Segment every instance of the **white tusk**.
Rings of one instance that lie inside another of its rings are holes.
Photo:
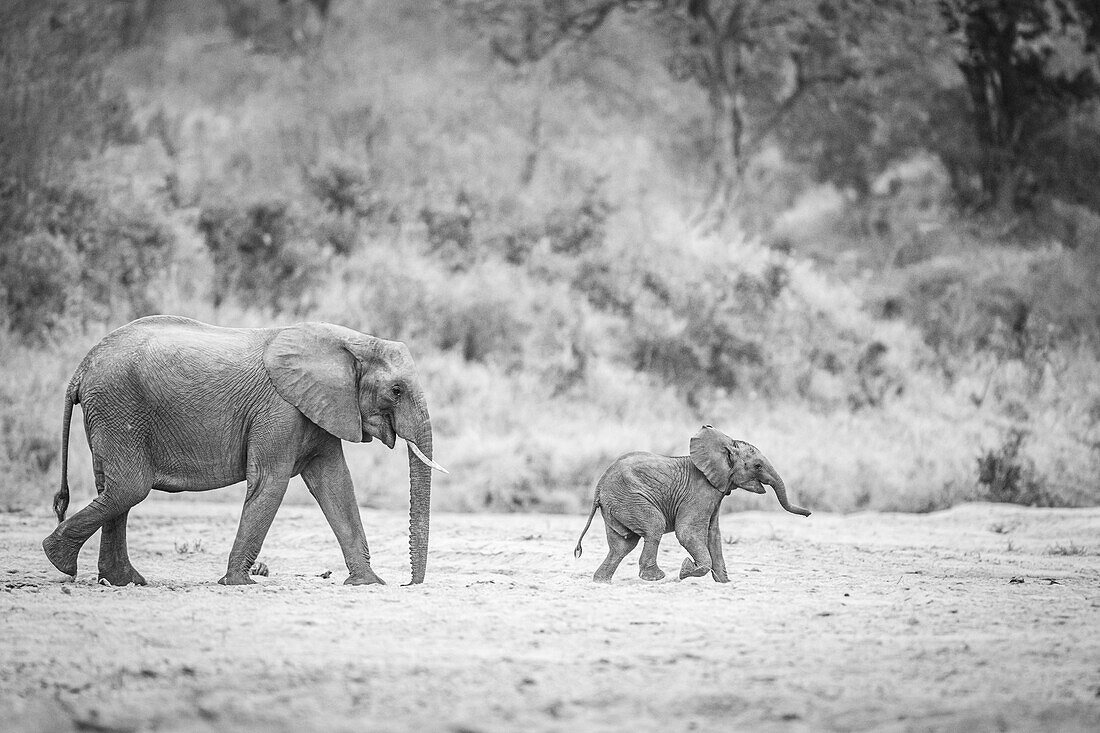
[[[449,475],[449,471],[429,458],[425,456],[415,443],[410,441],[406,441],[409,448],[416,456],[420,460],[426,465],[431,468]]]

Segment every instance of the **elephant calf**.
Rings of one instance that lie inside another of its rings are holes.
[[[645,580],[660,580],[666,576],[656,563],[660,540],[665,533],[674,531],[678,540],[691,556],[683,561],[678,578],[702,576],[709,572],[717,582],[729,582],[724,562],[718,518],[721,500],[737,488],[764,494],[763,484],[772,485],[779,503],[789,512],[809,517],[810,511],[788,503],[784,484],[768,460],[752,445],[731,438],[707,424],[690,440],[690,456],[670,457],[644,452],[634,452],[623,455],[608,468],[597,483],[592,509],[574,552],[578,559],[582,553],[581,542],[598,507],[604,520],[609,553],[593,576],[595,582],[609,582],[623,558],[635,548],[640,538],[645,541],[640,559],[640,577]]]
[[[305,323],[285,328],[255,329],[219,328],[181,317],[153,316],[131,322],[108,335],[88,353],[73,376],[66,392],[62,440],[61,486],[53,502],[60,525],[42,542],[46,556],[63,574],[76,575],[79,549],[100,528],[99,579],[113,585],[146,584],[127,556],[126,527],[129,510],[155,489],[169,492],[210,490],[247,480],[247,491],[237,534],[221,584],[253,584],[249,574],[292,476],[301,475],[336,535],[350,573],[347,584],[382,583],[374,571],[341,441],[368,442],[376,438],[392,450],[397,437],[407,440],[410,466],[410,553],[413,583],[422,583],[426,566],[431,478],[432,434],[427,405],[407,346],[325,323]],[[82,403],[98,497],[68,520],[67,450],[72,407]]]

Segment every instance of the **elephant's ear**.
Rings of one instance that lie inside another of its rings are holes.
[[[713,486],[720,491],[727,492],[731,469],[727,447],[727,436],[707,424],[692,438],[690,442],[690,457],[692,462],[704,475]]]
[[[263,357],[264,365],[279,395],[299,409],[304,415],[327,432],[349,442],[361,442],[363,438],[362,422],[358,404],[356,359],[346,346],[349,335],[358,335],[348,329],[321,323],[305,323],[282,329],[265,349]]]

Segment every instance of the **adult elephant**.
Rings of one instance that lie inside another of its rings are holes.
[[[414,364],[406,346],[327,323],[305,323],[283,328],[253,329],[222,328],[175,316],[153,316],[134,321],[105,336],[84,358],[67,387],[62,435],[61,486],[53,501],[60,525],[42,542],[47,557],[63,574],[76,575],[79,549],[96,530],[102,528],[98,577],[113,585],[146,583],[128,558],[126,535],[127,512],[153,489],[171,492],[211,490],[247,480],[247,491],[237,534],[221,584],[253,584],[249,574],[292,476],[301,474],[337,537],[350,573],[345,584],[383,583],[374,571],[341,441],[368,442],[376,438],[392,449],[398,436],[407,441],[410,467],[410,553],[413,583],[423,582],[427,556],[431,478],[433,443],[429,414]],[[72,405],[82,403],[98,496],[68,520],[67,455]]]

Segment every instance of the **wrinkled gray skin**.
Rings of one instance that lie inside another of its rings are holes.
[[[674,531],[678,540],[691,556],[683,561],[678,578],[701,577],[709,572],[717,583],[729,582],[722,552],[722,542],[718,519],[721,500],[737,488],[760,494],[765,493],[764,484],[772,486],[780,503],[787,512],[808,516],[811,512],[788,503],[784,483],[767,459],[751,444],[734,440],[707,424],[692,438],[690,456],[670,457],[644,452],[634,452],[623,455],[610,466],[597,483],[592,510],[574,552],[576,557],[582,556],[581,542],[598,507],[605,524],[609,553],[593,576],[594,581],[608,583],[624,557],[634,549],[640,538],[644,540],[640,561],[640,577],[645,580],[660,580],[666,576],[656,563],[660,540],[665,533]]]
[[[392,450],[398,436],[409,442],[411,583],[422,583],[426,565],[431,477],[429,466],[414,455],[413,443],[430,462],[433,448],[430,418],[412,359],[405,345],[325,323],[306,323],[280,329],[224,329],[177,316],[152,316],[135,321],[109,334],[86,355],[67,388],[62,440],[62,483],[53,503],[60,525],[42,542],[47,557],[63,574],[76,575],[78,553],[89,536],[102,527],[98,577],[113,585],[146,584],[128,557],[126,535],[127,512],[154,489],[170,492],[211,490],[247,480],[247,491],[238,531],[221,584],[253,584],[249,576],[291,477],[301,474],[335,534],[350,572],[346,584],[383,583],[370,566],[370,555],[341,443],[379,440]],[[68,520],[67,451],[72,404],[82,404],[98,496]]]

